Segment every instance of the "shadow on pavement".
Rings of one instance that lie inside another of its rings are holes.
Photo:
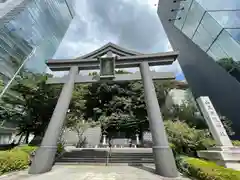
[[[150,167],[142,164],[129,164],[129,166],[137,168],[142,170],[147,171],[151,173],[156,174],[155,172],[155,168],[154,167]]]

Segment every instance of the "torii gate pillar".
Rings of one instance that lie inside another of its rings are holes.
[[[29,170],[29,174],[39,174],[47,172],[51,170],[52,169],[53,163],[55,160],[55,156],[57,149],[57,143],[61,133],[64,122],[69,106],[71,100],[72,94],[74,88],[75,78],[78,73],[78,68],[77,66],[73,66],[70,70],[68,76],[68,80],[64,85],[59,98],[56,106],[45,134],[40,147],[36,152],[36,154],[33,159],[32,164]]]
[[[155,89],[152,78],[150,72],[148,62],[143,62],[140,64],[140,68],[144,89],[145,102],[146,104],[149,121],[150,128],[152,136],[153,146],[153,152],[155,164],[155,167],[156,173],[162,176],[167,177],[177,177],[179,176],[179,172],[177,170],[172,150],[169,146],[167,136],[164,125],[163,120],[158,101]]]

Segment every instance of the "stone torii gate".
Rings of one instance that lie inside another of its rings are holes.
[[[158,102],[153,81],[153,79],[174,79],[175,75],[169,72],[163,73],[150,72],[149,66],[164,65],[171,65],[176,59],[179,53],[175,52],[149,54],[143,54],[125,49],[111,43],[109,43],[104,46],[90,53],[75,59],[50,60],[45,62],[52,71],[69,71],[69,75],[62,78],[51,78],[46,82],[49,84],[64,84],[64,85],[49,124],[40,147],[37,151],[29,171],[30,174],[38,174],[47,172],[51,170],[54,161],[57,148],[57,142],[61,132],[71,99],[75,83],[88,83],[112,81],[126,81],[143,80],[144,89],[145,103],[146,103],[149,120],[150,129],[152,134],[153,146],[153,151],[156,173],[165,177],[177,177],[179,176],[172,151],[169,146],[167,137],[163,122],[162,116]],[[130,74],[115,74],[115,68],[129,68],[132,67],[140,67],[140,73]],[[83,70],[87,70],[100,69],[100,77],[86,76],[79,75],[79,71]]]

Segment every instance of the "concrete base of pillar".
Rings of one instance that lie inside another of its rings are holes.
[[[31,174],[39,174],[47,172],[51,170],[55,160],[55,156],[57,149],[57,147],[40,147],[36,152],[36,153],[35,157],[34,157],[30,168],[28,173]]]
[[[172,178],[180,177],[180,174],[175,167],[172,166],[172,164],[175,164],[175,158],[174,160],[172,149],[168,147],[153,147],[153,152],[155,164],[155,169],[157,174],[161,174],[160,175],[165,177]]]
[[[240,170],[240,147],[216,147],[212,148],[208,149],[210,150],[199,151],[197,152],[199,157],[204,159],[213,161],[217,163],[218,165],[223,166],[227,168],[231,168],[236,170]]]

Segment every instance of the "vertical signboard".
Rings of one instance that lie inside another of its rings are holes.
[[[216,111],[214,107],[209,98],[210,97],[205,96],[203,97],[199,97],[197,100],[197,102],[204,117],[207,123],[211,133],[216,142],[216,145],[219,146],[233,146],[231,141]]]

